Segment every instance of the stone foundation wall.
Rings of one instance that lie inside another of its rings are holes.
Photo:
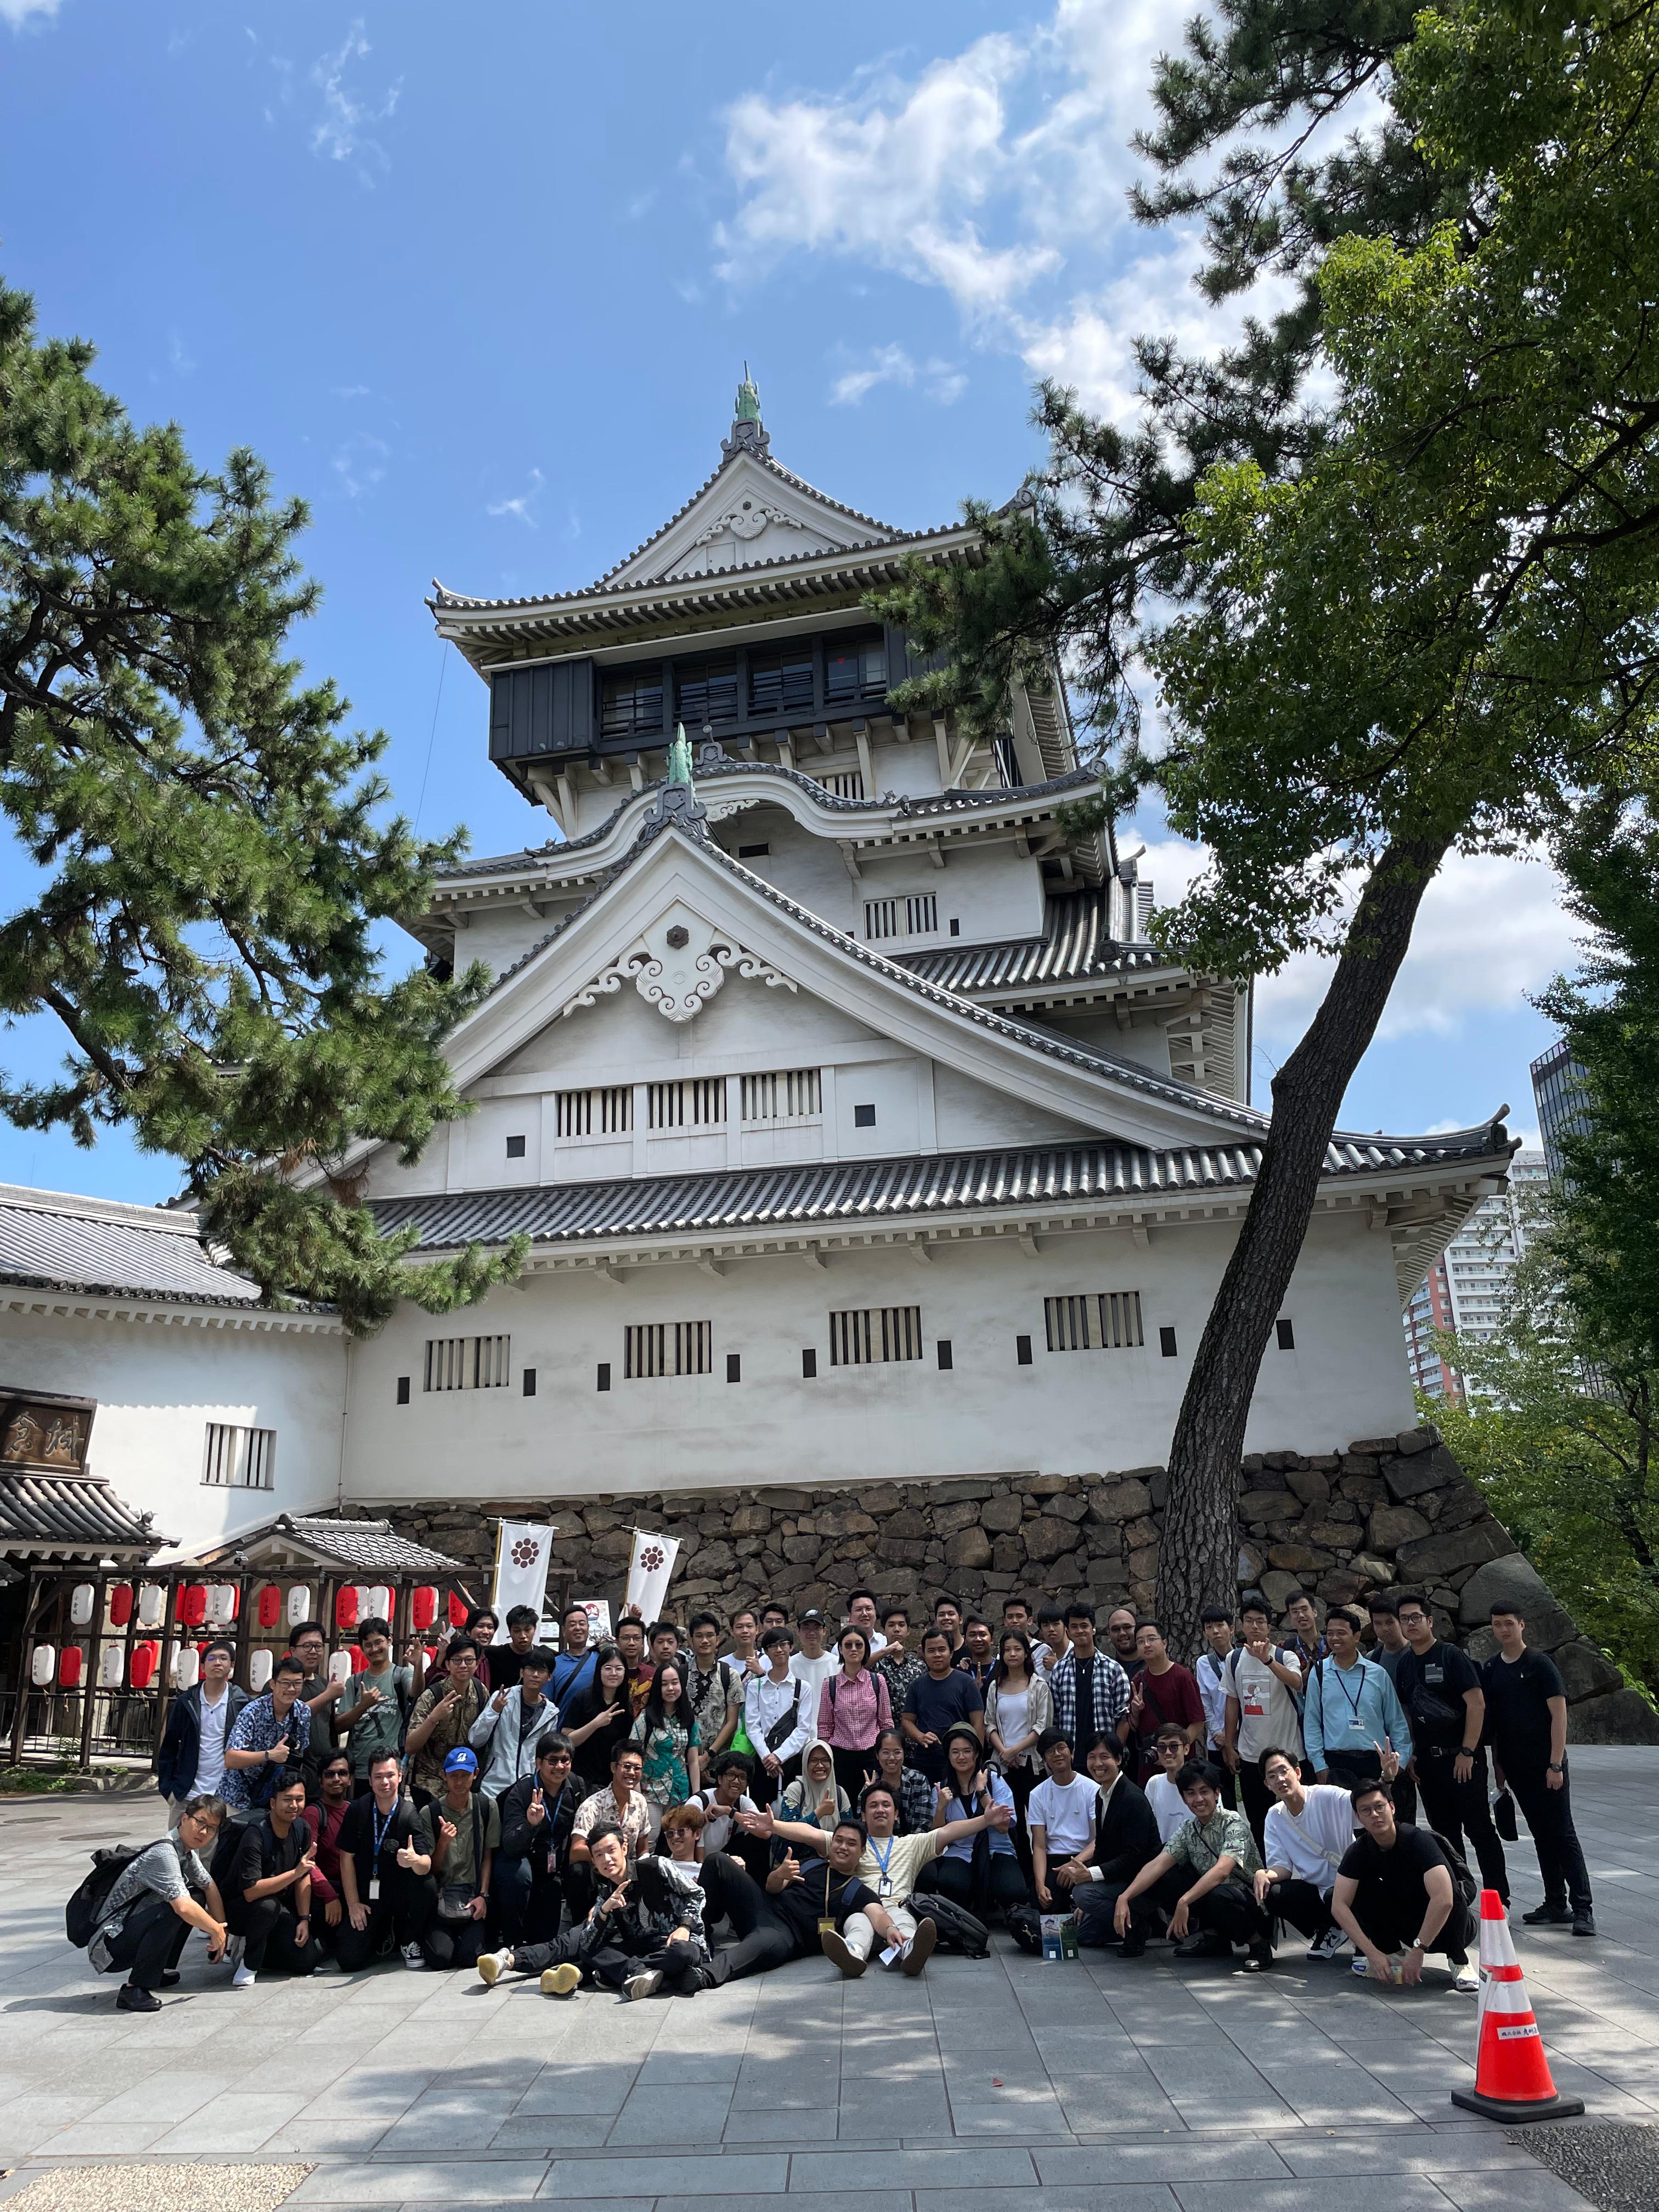
[[[554,1557],[581,1596],[620,1592],[636,1525],[681,1540],[670,1608],[681,1620],[703,1605],[727,1618],[738,1604],[775,1595],[795,1614],[815,1605],[830,1613],[860,1583],[908,1605],[917,1621],[946,1593],[998,1620],[1002,1595],[1018,1590],[1034,1604],[1083,1594],[1101,1610],[1121,1603],[1152,1609],[1166,1476],[1156,1467],[1095,1474],[870,1484],[831,1489],[652,1493],[635,1498],[548,1501],[547,1512],[562,1535]],[[1354,1443],[1341,1455],[1251,1454],[1242,1462],[1238,1586],[1260,1588],[1279,1610],[1304,1589],[1324,1607],[1397,1583],[1425,1590],[1441,1629],[1483,1660],[1494,1648],[1486,1618],[1497,1597],[1510,1596],[1525,1613],[1529,1643],[1552,1652],[1566,1683],[1571,1741],[1659,1741],[1659,1718],[1602,1653],[1580,1634],[1431,1427]],[[524,1502],[377,1507],[404,1534],[489,1572],[495,1517],[525,1518]]]

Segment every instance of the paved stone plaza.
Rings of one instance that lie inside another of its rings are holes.
[[[1292,1936],[1273,1977],[1253,1982],[1212,1963],[1174,1966],[1160,1946],[1133,1966],[1097,1954],[1076,1965],[1043,1965],[998,1939],[991,1962],[937,1958],[920,1981],[873,1974],[848,1984],[817,1960],[686,2001],[544,2000],[531,1982],[487,1989],[472,1975],[410,1974],[394,1962],[352,1984],[335,1976],[233,1994],[191,1943],[181,1988],[154,2020],[116,2014],[112,1991],[63,1940],[62,1905],[93,1844],[143,1833],[155,1799],[7,1804],[0,1823],[0,2159],[9,2194],[50,2161],[210,2157],[316,2161],[291,2203],[393,2208],[593,2197],[611,2211],[677,2212],[714,2194],[744,2200],[743,2211],[961,2212],[1550,2212],[1585,2203],[1493,2128],[1454,2110],[1448,2092],[1472,2080],[1475,2001],[1451,1994],[1372,1991],[1340,1966],[1308,1966]],[[1596,1893],[1600,1942],[1519,1930],[1520,1952],[1559,2087],[1583,2096],[1591,2119],[1659,2120],[1659,1870],[1645,1862],[1659,1791],[1659,1749],[1575,1751],[1578,1814]],[[1538,1900],[1535,1866],[1526,1843],[1511,1853],[1518,1908]]]

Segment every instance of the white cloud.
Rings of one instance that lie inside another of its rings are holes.
[[[61,0],[0,0],[0,17],[15,29],[21,28],[33,18],[49,19],[56,15]]]
[[[876,386],[890,383],[910,389],[921,382],[926,397],[939,405],[952,405],[967,387],[968,377],[948,362],[935,356],[919,365],[901,345],[895,343],[873,349],[867,366],[842,374],[831,386],[830,399],[834,405],[858,405]]]
[[[533,511],[544,487],[544,478],[539,468],[532,468],[525,491],[519,495],[487,504],[486,514],[492,518],[511,517],[532,529],[539,527]]]
[[[332,458],[331,466],[348,497],[356,501],[373,490],[384,478],[392,448],[378,438],[367,432],[357,432],[343,442]]]
[[[361,18],[352,22],[337,52],[320,57],[310,70],[311,81],[322,95],[322,111],[312,131],[311,145],[313,154],[337,162],[357,160],[359,174],[364,182],[371,182],[370,166],[384,170],[391,165],[383,148],[368,132],[368,126],[386,121],[394,114],[401,90],[401,78],[374,99],[358,96],[346,88],[346,72],[351,64],[366,58],[373,49],[364,34]]]

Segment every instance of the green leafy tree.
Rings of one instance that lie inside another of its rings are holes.
[[[893,607],[928,642],[965,641],[937,690],[995,720],[1011,684],[1049,651],[1073,654],[1121,746],[1102,803],[1156,788],[1176,830],[1208,847],[1207,871],[1155,933],[1193,966],[1224,975],[1271,974],[1298,951],[1329,956],[1330,984],[1308,1031],[1273,1080],[1273,1117],[1249,1207],[1197,1352],[1172,1443],[1158,1607],[1180,1620],[1232,1589],[1236,1474],[1260,1360],[1301,1247],[1343,1094],[1379,1023],[1428,884],[1451,851],[1510,850],[1559,825],[1570,796],[1627,783],[1651,742],[1659,559],[1659,350],[1650,306],[1659,278],[1659,229],[1651,220],[1659,130],[1650,88],[1659,58],[1659,11],[1550,4],[1529,12],[1493,4],[1423,15],[1390,66],[1389,155],[1347,222],[1334,222],[1335,188],[1280,175],[1279,228],[1249,233],[1237,204],[1221,203],[1212,229],[1213,282],[1291,252],[1318,306],[1274,342],[1292,384],[1318,343],[1334,398],[1292,437],[1286,408],[1260,408],[1261,451],[1228,437],[1212,459],[1163,389],[1144,425],[1128,434],[1065,414],[1055,480],[1001,524],[990,566],[976,578],[911,585]],[[1155,758],[1135,749],[1125,653],[1137,640],[1159,682],[1171,733]],[[1162,629],[1134,629],[1149,586],[1181,603]],[[1400,218],[1365,235],[1358,219],[1379,197]]]
[[[419,842],[401,819],[384,819],[385,786],[371,770],[386,740],[345,729],[346,703],[330,684],[305,686],[286,651],[290,627],[318,602],[293,553],[306,509],[272,501],[266,471],[241,450],[216,475],[194,467],[175,427],[138,428],[92,377],[88,344],[38,338],[28,295],[0,288],[0,804],[34,873],[31,896],[0,924],[0,1012],[54,1017],[70,1046],[62,1079],[0,1088],[0,1108],[20,1127],[67,1129],[88,1146],[100,1127],[127,1127],[142,1148],[177,1157],[205,1227],[275,1304],[289,1296],[335,1302],[354,1331],[374,1328],[404,1295],[438,1312],[473,1298],[521,1266],[522,1245],[430,1266],[410,1263],[413,1235],[379,1236],[356,1176],[368,1146],[388,1142],[412,1161],[439,1122],[465,1112],[441,1050],[443,1034],[488,987],[483,969],[447,981],[422,971],[387,982],[374,946],[375,924],[420,910],[434,868],[460,842]]]

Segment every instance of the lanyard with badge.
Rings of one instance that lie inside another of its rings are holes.
[[[836,1916],[838,1896],[843,1895],[850,1876],[842,1878],[840,1893],[832,1894],[830,1890],[831,1871],[825,1867],[825,1911],[819,1917],[817,1925],[820,1938],[836,1930],[837,1922]]]
[[[368,1900],[372,1905],[379,1900],[380,1890],[380,1855],[396,1819],[399,1808],[396,1801],[382,1824],[371,1800],[370,1814],[373,1834],[373,1852],[368,1887]]]
[[[1363,1660],[1353,1669],[1360,1677],[1360,1691],[1350,1695],[1345,1676],[1345,1670],[1339,1667],[1334,1668],[1327,1662],[1322,1662],[1322,1680],[1333,1673],[1352,1711],[1348,1726],[1349,1732],[1364,1735],[1367,1732],[1365,1723],[1360,1715],[1360,1705],[1364,1691]]]
[[[892,1896],[894,1885],[888,1870],[895,1843],[897,1839],[896,1836],[886,1838],[886,1847],[884,1854],[873,1838],[870,1838],[870,1849],[877,1862],[879,1870],[876,1893],[884,1900]]]

